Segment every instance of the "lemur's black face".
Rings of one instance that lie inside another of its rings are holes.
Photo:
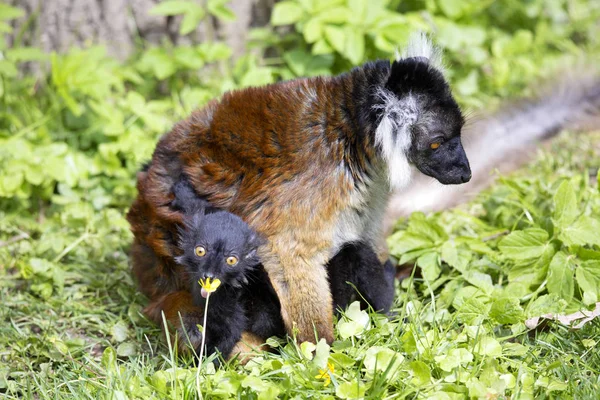
[[[471,172],[469,163],[460,139],[461,131],[464,121],[460,108],[452,96],[450,89],[441,72],[429,64],[427,60],[419,57],[400,60],[393,63],[390,77],[386,87],[401,99],[411,99],[417,114],[410,128],[411,141],[408,150],[408,161],[423,173],[436,179],[443,184],[459,184],[467,182],[471,179]]]
[[[177,262],[185,267],[191,278],[193,292],[200,292],[199,279],[209,278],[213,279],[218,278],[222,284],[234,287],[240,287],[248,282],[246,276],[249,270],[257,266],[260,262],[256,252],[261,240],[257,234],[244,222],[239,217],[224,211],[219,211],[208,214],[200,213],[186,217],[185,228],[180,230],[180,246],[183,251],[182,255],[176,258]]]
[[[468,182],[471,178],[471,172],[469,162],[461,142],[460,131],[463,123],[458,108],[451,105],[436,105],[425,112],[425,116],[412,128],[412,142],[409,151],[409,159],[422,173],[435,178],[442,184],[459,184]]]

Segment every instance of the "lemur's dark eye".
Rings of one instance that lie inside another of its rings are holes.
[[[238,258],[234,256],[231,256],[227,258],[226,261],[228,265],[233,266],[237,264],[238,262]]]
[[[205,256],[206,254],[206,250],[205,248],[201,246],[197,246],[196,248],[195,246],[195,252],[196,256],[201,257]]]
[[[435,142],[430,144],[430,148],[434,150],[438,148],[442,144],[438,142]]]

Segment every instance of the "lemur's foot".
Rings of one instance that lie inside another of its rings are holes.
[[[202,319],[194,318],[196,317],[191,315],[181,316],[183,323],[176,330],[178,351],[181,353],[188,353],[194,351],[199,354],[200,349],[202,342],[203,335],[200,328]]]

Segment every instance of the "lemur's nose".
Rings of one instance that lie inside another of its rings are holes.
[[[204,272],[204,276],[205,280],[207,278],[213,278],[214,276],[215,275],[211,272],[206,272],[205,274]]]
[[[462,182],[465,183],[471,180],[472,175],[469,171],[469,173],[462,174],[461,177]]]

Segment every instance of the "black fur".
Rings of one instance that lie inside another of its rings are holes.
[[[180,244],[183,254],[176,258],[178,262],[185,267],[190,277],[191,291],[195,305],[203,307],[206,301],[198,281],[207,277],[221,279],[221,286],[210,296],[206,330],[206,340],[207,354],[211,354],[218,350],[226,360],[233,347],[240,339],[243,331],[249,331],[263,338],[285,335],[285,329],[281,318],[279,301],[257,256],[256,251],[262,240],[257,233],[238,217],[230,213],[213,207],[206,201],[197,196],[187,179],[182,178],[172,187],[175,198],[170,206],[185,213],[185,225],[180,230]],[[206,248],[206,255],[200,257],[195,254],[195,249],[198,245]],[[234,266],[227,265],[226,258],[233,255],[240,261]]]
[[[385,313],[389,312],[394,299],[394,289],[395,269],[389,259],[383,266],[371,246],[363,243],[352,243],[344,246],[328,264],[328,271],[335,310],[345,309],[351,301],[358,299],[364,307],[371,305],[374,310]]]

